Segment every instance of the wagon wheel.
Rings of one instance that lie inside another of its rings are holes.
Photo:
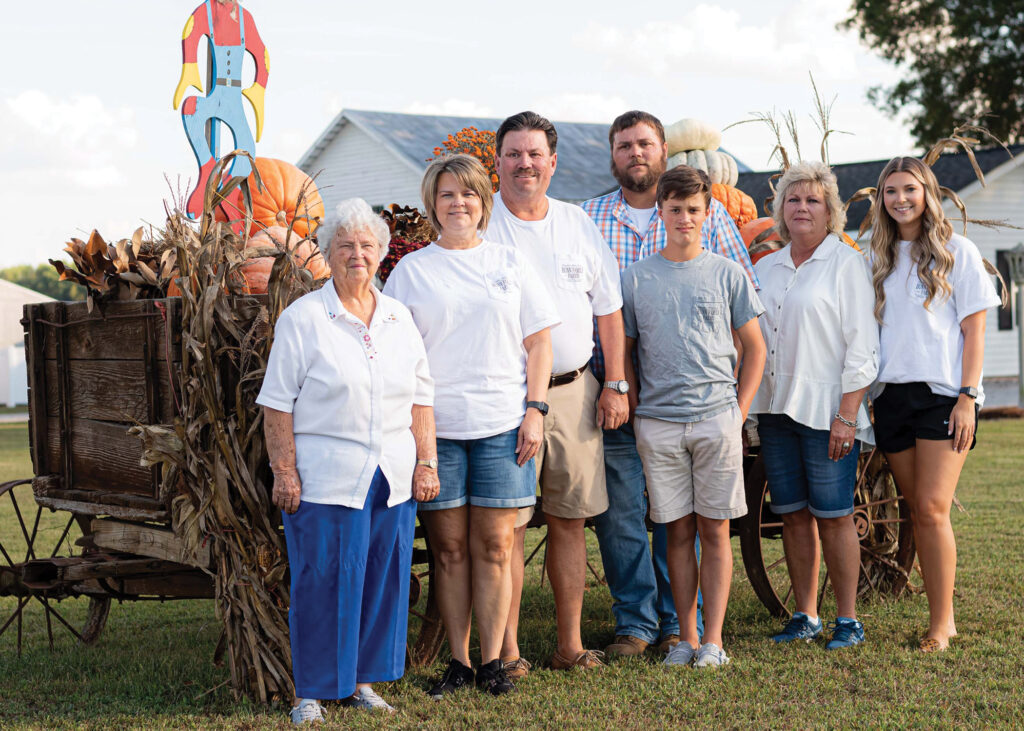
[[[0,540],[0,597],[15,597],[13,612],[7,617],[0,615],[0,637],[9,631],[16,633],[17,652],[21,656],[23,640],[23,626],[27,617],[26,610],[34,601],[43,607],[50,650],[54,648],[54,629],[66,631],[86,645],[94,643],[103,631],[110,606],[110,597],[90,595],[85,623],[77,630],[54,604],[76,594],[63,587],[40,589],[25,585],[22,580],[22,567],[28,560],[66,557],[78,553],[75,542],[89,530],[89,517],[72,514],[43,515],[43,508],[23,498],[19,503],[16,487],[32,483],[27,479],[0,483],[0,515],[8,525],[16,521],[19,529],[16,539],[6,541]]]
[[[427,542],[425,548],[414,548],[409,601],[410,613],[422,620],[416,641],[407,646],[407,659],[410,666],[421,667],[432,664],[437,657],[446,637],[445,631],[437,604],[433,579],[435,566],[433,555]],[[422,594],[424,583],[426,583],[426,602],[422,611],[417,609]],[[421,537],[426,541],[426,532],[423,526],[417,526],[415,534],[417,538]]]
[[[897,597],[905,590],[914,559],[913,532],[909,517],[909,509],[900,494],[882,453],[874,448],[860,457],[855,495],[854,520],[861,548],[858,600],[872,593]],[[746,471],[745,479],[748,513],[740,532],[742,557],[747,576],[758,598],[773,615],[787,617],[794,611],[795,604],[782,545],[782,520],[770,510],[770,498],[762,460],[759,454]],[[820,610],[829,587],[827,570],[822,560],[817,605]]]

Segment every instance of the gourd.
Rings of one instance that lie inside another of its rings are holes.
[[[770,216],[752,219],[740,228],[740,234],[746,246],[752,263],[756,263],[760,259],[784,246],[777,232],[774,219]]]
[[[330,277],[330,270],[321,252],[315,243],[308,239],[304,239],[293,231],[291,236],[287,241],[287,249],[290,253],[296,266],[304,267],[312,273],[314,280]],[[240,266],[239,270],[245,281],[244,291],[249,294],[259,294],[267,292],[269,279],[275,260],[274,256],[252,258]],[[251,237],[245,244],[245,248],[274,246],[280,250],[284,249],[288,230],[282,226],[272,226]]]
[[[698,150],[717,150],[721,144],[721,132],[703,121],[688,118],[680,120],[667,126],[665,130],[666,145],[670,156],[683,151]]]
[[[711,192],[713,197],[724,205],[729,214],[734,220],[739,229],[757,217],[756,205],[751,197],[737,188],[720,183],[713,183]]]
[[[324,204],[315,184],[309,176],[293,164],[281,160],[256,157],[254,162],[263,186],[262,191],[256,184],[255,172],[248,179],[250,192],[252,196],[253,218],[248,234],[253,237],[265,228],[277,226],[287,228],[294,220],[293,230],[302,238],[314,232],[324,217]],[[236,224],[234,228],[239,229],[245,214],[240,190],[236,190],[216,210],[216,218],[220,221],[230,221]]]
[[[676,153],[667,160],[667,169],[671,169],[680,165],[687,165],[706,172],[713,183],[719,183],[734,186],[738,180],[738,167],[735,160],[727,153],[717,150],[703,150],[699,149]]]

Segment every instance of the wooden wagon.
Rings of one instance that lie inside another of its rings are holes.
[[[180,393],[181,303],[180,298],[112,302],[91,312],[85,303],[51,303],[27,305],[23,319],[29,382],[29,429],[34,478],[0,484],[0,500],[11,500],[25,545],[0,547],[0,596],[16,597],[15,610],[0,627],[0,636],[14,628],[20,654],[24,608],[33,600],[43,604],[51,647],[54,627],[62,627],[87,645],[101,636],[112,600],[212,598],[212,567],[208,550],[188,551],[171,526],[171,495],[163,491],[159,467],[142,467],[143,443],[130,428],[173,423]],[[904,589],[915,556],[907,512],[880,453],[872,451],[861,456],[855,519],[862,546],[861,591],[897,595]],[[768,611],[784,617],[794,606],[782,551],[781,521],[769,511],[770,498],[760,460],[755,454],[746,459],[748,517],[734,521],[733,532],[739,536],[747,578]],[[420,618],[418,636],[408,649],[411,664],[432,663],[445,639],[428,578],[433,566],[429,548],[420,543],[415,549],[410,610]],[[85,623],[75,627],[60,613],[57,603],[68,597],[88,597],[89,607]],[[63,528],[55,544],[39,545],[39,525],[44,510],[59,511]],[[31,483],[35,509],[18,498],[18,486]],[[534,525],[543,525],[543,513],[538,509]],[[818,604],[824,600],[827,582],[823,582]]]

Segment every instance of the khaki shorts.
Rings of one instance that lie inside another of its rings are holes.
[[[543,442],[535,458],[543,510],[547,515],[567,519],[589,518],[605,512],[608,507],[603,454],[603,433],[596,423],[597,403],[602,387],[588,369],[572,383],[552,388],[548,392],[549,413],[545,416]],[[526,525],[533,516],[533,507],[520,509],[516,527]]]
[[[634,423],[638,451],[643,464],[652,522],[668,523],[695,512],[702,517],[718,520],[738,518],[747,513],[744,485],[740,409],[734,406],[701,422],[679,423],[648,417],[636,416]]]

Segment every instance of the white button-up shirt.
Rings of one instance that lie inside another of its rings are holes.
[[[794,266],[788,246],[759,260],[754,267],[761,284],[760,296],[766,310],[760,324],[768,352],[762,381],[750,409],[750,414],[765,413],[786,414],[796,422],[817,430],[830,430],[843,394],[869,386],[877,376],[879,346],[878,325],[872,313],[875,299],[866,258],[830,233],[799,268]],[[857,439],[874,443],[865,397],[857,413]]]
[[[275,328],[274,341],[257,404],[292,414],[297,468],[301,482],[301,501],[362,508],[378,465],[390,486],[389,507],[410,499],[416,456],[411,413],[412,405],[433,405],[433,389],[422,339],[406,306],[370,287],[377,301],[369,327],[343,308],[331,279],[319,290],[299,298],[282,313]]]

